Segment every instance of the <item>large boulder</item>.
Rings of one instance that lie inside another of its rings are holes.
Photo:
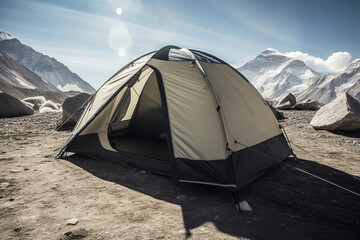
[[[26,115],[30,115],[34,113],[33,109],[28,107],[23,103],[19,100],[6,93],[0,93],[0,118],[9,117],[17,117]]]
[[[28,102],[33,104],[37,103],[41,105],[45,103],[46,101],[45,97],[43,96],[37,96],[33,97],[30,97],[22,99],[22,101]]]
[[[82,93],[75,96],[67,98],[62,105],[62,110],[63,108],[62,115],[62,123],[64,123],[71,126],[76,124],[76,123],[82,114],[84,110],[85,109],[81,109],[75,114],[74,114],[90,97],[92,95],[90,95],[86,93]]]
[[[353,131],[360,130],[360,102],[355,99],[347,93],[343,93],[338,97],[331,102],[324,106],[319,109],[313,118],[310,123],[315,129],[334,130]]]
[[[286,93],[281,96],[280,96],[279,100],[275,106],[276,109],[283,110],[291,110],[292,108],[296,103],[296,99],[294,95],[290,93]]]
[[[310,110],[315,111],[319,109],[320,107],[320,103],[317,101],[309,99],[307,99],[303,101],[295,104],[293,107],[294,110]]]

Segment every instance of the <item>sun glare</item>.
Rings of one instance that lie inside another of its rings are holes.
[[[120,15],[122,14],[122,9],[121,8],[117,8],[116,11],[117,14]]]

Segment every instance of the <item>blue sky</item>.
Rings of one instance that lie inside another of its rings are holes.
[[[132,0],[97,0],[56,0],[52,1],[30,0],[0,0],[0,30],[5,31],[36,50],[59,60],[96,88],[98,87],[120,68],[136,57],[170,44],[182,47],[196,49],[211,53],[229,63],[239,66],[252,59],[267,48],[273,48],[294,57],[299,57],[316,70],[323,72],[335,72],[341,70],[355,59],[360,58],[359,1],[326,1],[308,0],[284,1],[240,0],[236,1],[224,0],[213,1],[209,0]]]

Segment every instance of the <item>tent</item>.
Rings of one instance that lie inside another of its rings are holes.
[[[167,46],[157,51],[152,52],[136,59],[121,69],[99,88],[90,100],[66,144],[62,147],[58,156],[61,157],[67,152],[77,153],[88,157],[113,161],[121,165],[145,170],[151,172],[172,176],[176,182],[205,184],[240,189],[263,174],[268,168],[286,159],[292,152],[280,127],[268,104],[248,80],[232,67],[220,59],[201,51],[181,48],[174,46]]]

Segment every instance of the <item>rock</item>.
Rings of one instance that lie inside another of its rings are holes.
[[[37,102],[33,105],[33,109],[36,111],[38,111],[40,109],[41,105],[41,104]]]
[[[320,108],[314,116],[310,123],[313,128],[317,129],[332,130],[355,131],[360,130],[360,102],[355,99],[347,93],[343,93],[338,97],[328,104]]]
[[[178,194],[177,199],[181,201],[187,199],[187,196],[185,195],[179,195]]]
[[[84,110],[85,107],[77,112],[73,117],[72,115],[92,96],[86,93],[82,93],[75,96],[67,98],[62,105],[63,110],[62,113],[62,123],[64,123],[67,125],[74,126],[82,114]]]
[[[9,173],[20,173],[21,171],[22,170],[17,170],[13,169],[9,171],[11,172]]]
[[[293,106],[290,101],[287,101],[287,102],[280,104],[279,103],[276,107],[276,109],[281,110],[290,110],[294,107]]]
[[[48,107],[42,107],[39,109],[39,113],[43,113],[54,112],[54,110],[52,108]]]
[[[68,219],[67,225],[76,225],[78,223],[78,219],[77,218],[73,218],[69,220]]]
[[[276,109],[283,110],[288,110],[292,109],[292,108],[296,103],[296,99],[294,95],[290,93],[285,93],[279,97],[279,100],[275,106]]]
[[[34,104],[21,100],[20,101],[28,107],[32,109],[33,109],[34,105]]]
[[[47,101],[46,100],[44,96],[37,96],[33,97],[30,97],[22,99],[22,101],[28,102],[33,104],[38,103],[42,105],[43,104]]]
[[[54,110],[58,110],[59,109],[56,104],[49,100],[47,101],[43,104],[41,105],[40,109],[41,111],[41,108],[46,107],[48,107]]]
[[[0,185],[0,189],[2,188],[6,188],[11,184],[9,182],[1,182]]]
[[[19,100],[13,97],[6,93],[0,93],[0,118],[9,117],[17,117],[26,115],[30,115],[34,113],[33,109],[28,107],[23,103]]]
[[[319,109],[320,107],[320,103],[314,100],[308,99],[306,99],[306,100],[296,104],[293,107],[294,110],[310,110],[314,111]]]
[[[245,201],[240,202],[239,205],[241,211],[245,211],[247,212],[252,211],[252,209],[250,205],[249,205],[247,201],[243,200]]]
[[[267,101],[268,105],[272,111],[276,118],[276,119],[280,120],[278,119],[284,119],[284,116],[282,112],[278,112],[272,105],[270,101]]]

